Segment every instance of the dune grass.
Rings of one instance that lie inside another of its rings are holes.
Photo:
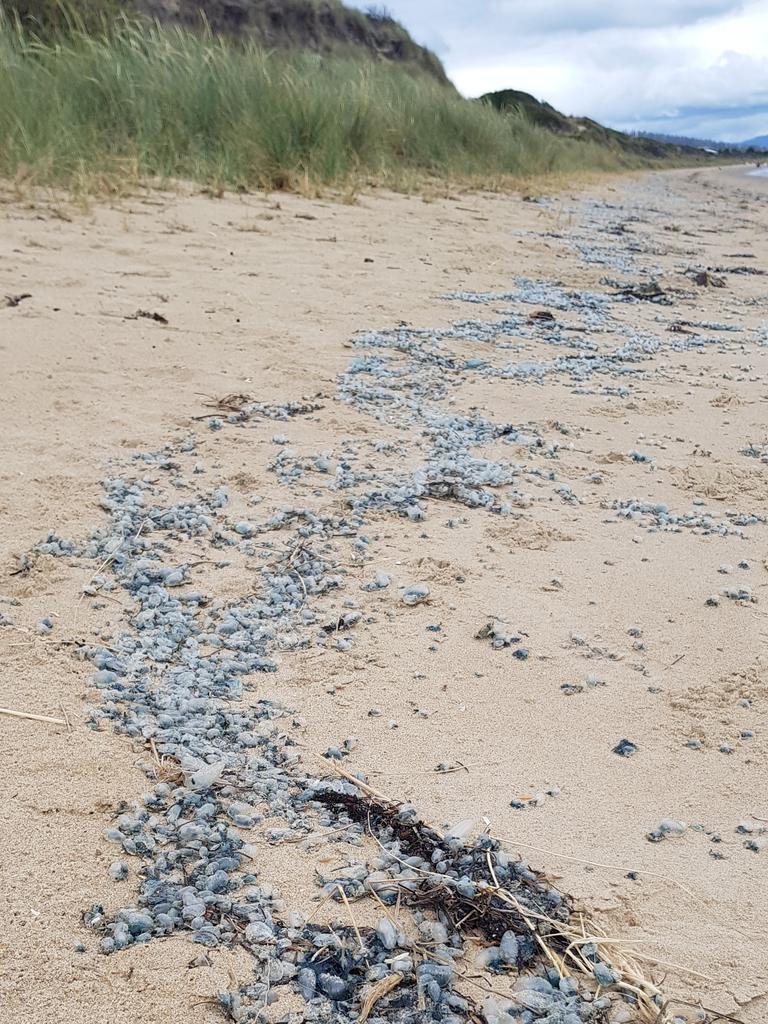
[[[485,104],[464,99],[450,87],[387,62],[364,62],[303,52],[268,52],[246,41],[234,43],[205,34],[118,21],[96,34],[75,29],[42,40],[6,20],[0,24],[0,176],[13,178],[20,170],[37,183],[92,190],[117,187],[146,178],[183,179],[226,187],[312,188],[373,183],[406,189],[426,180],[457,180],[492,188],[511,178],[585,171],[612,171],[633,165],[627,157],[600,146],[556,137],[515,113],[500,113]]]

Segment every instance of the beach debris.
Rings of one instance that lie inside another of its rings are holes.
[[[520,634],[512,632],[508,632],[500,620],[491,619],[479,629],[474,638],[482,640],[489,639],[492,647],[498,649],[513,646],[520,643],[524,634]],[[515,652],[516,656],[520,656]]]
[[[560,688],[565,696],[569,696],[582,693],[586,691],[600,687],[604,687],[608,685],[604,680],[600,680],[596,674],[591,673],[587,675],[583,684],[570,682],[563,683]]]
[[[739,453],[748,457],[757,459],[762,462],[768,464],[768,441],[758,445],[751,443],[739,450]]]
[[[650,842],[657,843],[667,839],[681,838],[688,829],[687,823],[676,819],[667,818],[662,820],[655,829],[647,833],[646,837]]]
[[[639,747],[632,741],[626,738],[622,738],[616,746],[612,748],[612,752],[622,757],[627,758],[631,757],[638,751]]]
[[[674,321],[667,326],[667,330],[672,333],[685,334],[695,334],[695,331],[691,330],[689,325],[687,325],[685,321]]]
[[[726,286],[726,281],[724,277],[714,274],[708,270],[698,270],[692,269],[686,272],[692,279],[696,285],[703,287],[713,287],[722,288]]]
[[[741,275],[764,276],[768,271],[752,266],[739,265],[726,267],[722,266],[717,266],[712,269],[718,273],[727,273]],[[750,258],[756,258],[754,256]]]
[[[233,392],[225,395],[217,399],[214,399],[204,405],[221,411],[230,412],[240,412],[244,407],[256,402],[255,396],[249,394],[240,392]]]
[[[128,864],[122,860],[115,860],[110,864],[109,871],[110,876],[116,881],[120,881],[124,880],[128,877],[129,871]]]
[[[617,293],[621,298],[648,301],[660,304],[671,305],[671,300],[666,292],[657,281],[652,280],[648,282],[639,282],[622,286]]]
[[[343,1003],[356,1018],[369,1005],[378,1019],[398,1022],[398,1000],[423,1000],[430,1012],[468,1022],[474,1010],[456,988],[459,975],[454,966],[466,934],[480,935],[499,950],[496,959],[510,969],[526,968],[532,976],[518,979],[518,1006],[548,1006],[592,1013],[597,1002],[587,980],[565,986],[548,973],[538,940],[566,953],[571,905],[545,878],[487,836],[473,837],[474,821],[460,822],[443,835],[418,820],[414,808],[385,801],[343,768],[356,744],[353,736],[327,751],[328,765],[337,764],[341,777],[315,776],[297,761],[291,711],[268,699],[242,704],[243,677],[276,668],[270,652],[276,648],[304,649],[318,620],[335,633],[357,623],[362,613],[351,607],[329,622],[313,613],[313,602],[341,585],[338,569],[314,550],[314,542],[342,538],[354,546],[359,530],[341,517],[288,509],[259,525],[253,535],[290,530],[282,555],[262,564],[260,595],[220,604],[175,589],[184,572],[169,556],[174,538],[196,538],[226,545],[227,494],[219,489],[173,504],[151,505],[155,483],[115,477],[106,481],[104,505],[112,523],[80,546],[50,534],[37,550],[62,557],[88,557],[104,568],[93,578],[125,591],[136,604],[129,626],[108,648],[94,643],[84,651],[95,667],[91,683],[102,699],[89,714],[92,727],[107,723],[134,740],[152,737],[144,767],[152,786],[141,801],[124,807],[104,835],[123,855],[109,866],[114,880],[125,879],[126,857],[139,859],[138,892],[130,905],[107,917],[99,906],[86,914],[104,955],[181,931],[208,949],[243,941],[255,953],[253,981],[220,995],[221,1005],[243,1020],[263,1008],[270,986],[289,985],[319,1008]],[[342,904],[372,890],[383,903],[409,906],[417,926],[430,936],[435,959],[417,962],[411,940],[387,922],[372,930],[336,925],[332,931],[290,915],[280,896],[265,883],[255,886],[259,847],[247,838],[257,829],[271,845],[310,839],[319,826],[354,843],[374,834],[381,852],[375,864],[352,864],[318,876],[322,892]],[[586,954],[594,984],[607,955],[597,946]],[[418,582],[402,590],[417,604],[429,598],[429,586]]]
[[[515,809],[524,809],[535,808],[543,806],[547,797],[556,797],[560,795],[561,791],[560,787],[554,786],[549,786],[545,790],[521,794],[510,801],[510,806]]]
[[[655,503],[632,498],[625,500],[616,500],[610,506],[619,517],[633,522],[652,531],[679,532],[685,528],[704,535],[715,534],[722,536],[743,535],[743,527],[759,523],[763,524],[768,522],[768,517],[760,513],[728,510],[720,520],[712,514],[705,511],[693,511],[686,513],[673,513],[666,503]]]
[[[385,589],[391,584],[391,575],[382,570],[378,570],[375,574],[373,580],[361,585],[361,589],[367,591],[375,591]]]
[[[352,628],[361,620],[362,614],[358,611],[350,611],[340,615],[334,620],[328,623],[324,624],[320,627],[325,633],[338,633]]]
[[[8,573],[11,576],[27,576],[34,567],[36,560],[35,551],[18,553],[15,556],[16,567]]]
[[[162,325],[167,325],[169,322],[165,316],[155,311],[150,311],[139,309],[134,313],[126,316],[123,318],[128,320],[147,319]]]
[[[105,913],[102,905],[97,903],[93,903],[90,908],[83,912],[82,917],[83,923],[88,927],[96,929],[100,927],[105,920]]]
[[[646,453],[641,453],[640,451],[633,449],[628,453],[628,457],[634,462],[639,463],[653,464],[657,461],[655,457]]]
[[[430,589],[425,583],[417,583],[405,587],[401,596],[402,603],[407,605],[412,606],[425,602],[430,597]]]
[[[751,589],[747,587],[740,587],[738,588],[727,588],[721,591],[722,595],[731,600],[741,604],[756,604],[758,599],[752,593]]]
[[[16,294],[4,295],[3,305],[7,308],[14,308],[20,305],[23,301],[32,297],[31,293],[20,293]]]

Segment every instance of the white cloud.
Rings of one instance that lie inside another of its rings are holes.
[[[396,0],[390,6],[417,37],[428,44],[435,39],[454,83],[468,96],[508,87],[526,90],[569,113],[586,115],[619,127],[643,127],[735,139],[768,132],[768,2],[764,0],[630,0],[481,0],[473,5],[427,0]]]

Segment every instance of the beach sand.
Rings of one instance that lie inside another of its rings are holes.
[[[619,517],[612,503],[634,499],[732,524],[744,515],[768,516],[768,464],[741,450],[768,445],[767,182],[736,169],[632,175],[531,202],[516,196],[464,194],[427,200],[388,194],[361,196],[355,205],[291,196],[146,193],[77,210],[55,199],[8,194],[0,212],[0,347],[4,384],[0,423],[0,610],[0,706],[68,719],[70,728],[0,716],[0,914],[0,1016],[7,1024],[212,1023],[222,1018],[212,1000],[218,991],[250,976],[246,950],[213,950],[210,967],[187,967],[198,951],[183,935],[104,958],[80,914],[95,901],[114,911],[136,899],[136,872],[117,884],[106,873],[115,851],[103,837],[119,803],[140,798],[148,783],[136,766],[143,752],[122,736],[87,728],[92,666],[76,657],[81,642],[112,638],[131,617],[124,596],[95,605],[80,595],[96,568],[83,559],[18,560],[51,532],[81,539],[104,520],[100,482],[114,467],[131,474],[131,455],[194,433],[207,484],[229,486],[235,519],[297,504],[339,508],[345,498],[315,476],[285,483],[269,468],[281,432],[297,456],[353,451],[363,463],[379,438],[403,444],[403,465],[418,465],[419,438],[338,399],[336,380],[358,353],[349,347],[355,332],[407,325],[422,329],[550,307],[502,299],[471,303],[446,293],[510,293],[519,277],[610,296],[620,283],[658,280],[672,303],[613,302],[611,325],[594,335],[599,351],[612,351],[634,336],[648,340],[639,374],[575,379],[567,372],[522,378],[469,374],[442,404],[447,413],[478,411],[496,421],[528,426],[557,447],[551,454],[496,444],[477,454],[524,463],[529,470],[507,515],[428,498],[424,523],[382,513],[370,522],[371,561],[350,565],[346,588],[326,609],[337,615],[346,596],[360,601],[365,613],[349,651],[318,648],[278,655],[279,671],[249,680],[257,697],[278,699],[303,718],[302,756],[310,759],[354,734],[359,743],[344,764],[441,827],[470,817],[548,873],[611,935],[635,940],[652,976],[669,994],[755,1024],[768,1018],[768,851],[748,851],[737,825],[768,818],[767,523],[755,522],[725,536],[701,529],[651,530],[652,516]],[[312,416],[210,431],[203,420],[217,400],[236,392],[270,403],[310,398],[322,407]],[[260,870],[293,905],[311,911],[316,899],[312,858],[291,848],[266,848]],[[511,336],[508,352],[471,338],[447,343],[463,359],[541,362],[580,352]],[[253,574],[238,564],[220,575],[204,564],[193,570],[192,586],[225,599],[249,592]],[[492,615],[525,638],[526,661],[475,637]],[[645,836],[667,817],[693,825],[679,838],[650,843]],[[427,583],[431,602],[408,609],[399,601],[398,586]],[[379,568],[392,574],[392,587],[370,596],[358,589]],[[686,270],[708,268],[725,286],[697,285]],[[515,809],[510,802],[546,790],[540,806]],[[639,747],[629,759],[612,752],[624,737]],[[731,600],[721,591],[748,587],[755,601]],[[463,763],[463,770],[435,773],[440,762]],[[35,625],[47,615],[55,626],[44,636]],[[31,295],[3,309],[2,295]],[[578,316],[552,308],[552,314],[576,325]],[[252,492],[264,500],[254,512],[245,499]]]

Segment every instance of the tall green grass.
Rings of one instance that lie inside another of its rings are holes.
[[[269,53],[246,41],[233,43],[209,35],[119,22],[97,35],[74,30],[43,41],[7,21],[0,25],[0,175],[11,178],[23,164],[39,183],[89,187],[139,177],[179,178],[234,187],[291,187],[356,184],[373,181],[398,188],[429,178],[466,180],[490,186],[506,178],[586,170],[615,170],[629,162],[604,147],[558,138],[528,122],[521,114],[502,114],[486,105],[461,98],[453,89],[390,64],[322,57],[305,52]]]

